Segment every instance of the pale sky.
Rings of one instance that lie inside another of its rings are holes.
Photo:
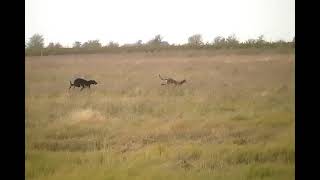
[[[25,34],[26,42],[33,34],[38,33],[44,36],[46,45],[50,42],[58,42],[65,46],[71,46],[76,41],[84,42],[90,40],[94,40],[98,39],[104,45],[111,41],[117,42],[121,45],[127,43],[133,43],[141,39],[144,43],[158,34],[162,35],[164,41],[177,44],[186,43],[189,36],[200,33],[202,35],[204,42],[212,42],[215,37],[220,36],[226,37],[234,33],[241,42],[250,38],[256,38],[260,35],[264,35],[266,40],[292,40],[295,34],[295,0],[26,0],[25,15]]]

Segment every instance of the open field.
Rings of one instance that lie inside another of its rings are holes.
[[[257,53],[231,53],[205,54],[193,52],[184,54],[146,53],[71,55],[36,57],[26,57],[26,90],[25,94],[26,106],[26,153],[25,157],[26,169],[26,180],[93,180],[144,179],[149,180],[190,179],[253,179],[290,180],[294,179],[295,162],[294,133],[295,122],[294,99],[294,52],[280,53],[265,52]],[[81,76],[98,81],[98,85],[82,91],[78,88],[69,90],[69,81],[74,76]],[[179,80],[186,79],[187,83],[179,87],[162,86],[158,74]]]

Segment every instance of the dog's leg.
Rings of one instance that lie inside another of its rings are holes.
[[[161,85],[168,85],[166,83],[162,83]]]

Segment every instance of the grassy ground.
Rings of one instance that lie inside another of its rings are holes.
[[[33,57],[26,57],[26,121],[26,153],[25,158],[27,179],[49,180],[126,179],[264,179],[294,179],[295,162],[294,133],[295,122],[294,109],[294,53],[264,53],[246,54],[212,54],[208,55],[195,53],[183,54],[149,54],[139,53],[111,55],[76,55]],[[96,80],[99,84],[81,92],[77,89],[68,90],[70,80],[74,75]],[[164,77],[172,77],[179,80],[186,79],[187,83],[179,87],[170,87],[162,86],[158,74]]]

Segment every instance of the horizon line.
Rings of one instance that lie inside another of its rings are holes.
[[[155,36],[160,35],[162,38],[162,42],[166,42],[170,44],[171,45],[181,45],[188,44],[188,38],[194,35],[198,35],[197,34],[201,35],[201,37],[203,37],[203,35],[199,33],[196,33],[186,38],[186,42],[182,43],[184,42],[177,43],[168,41],[169,40],[165,40],[165,37],[160,34],[158,34],[154,35],[154,37],[148,40],[144,41],[140,39],[138,39],[135,41],[130,43],[130,42],[121,43],[115,40],[104,41],[100,40],[103,38],[100,38],[89,39],[82,41],[78,40],[74,40],[71,44],[69,43],[61,43],[61,39],[60,41],[50,41],[46,40],[45,36],[40,33],[34,33],[33,35],[25,39],[25,43],[27,43],[30,39],[33,36],[37,34],[42,36],[44,40],[44,45],[49,45],[50,43],[54,43],[54,44],[58,43],[64,47],[68,47],[73,45],[73,43],[78,42],[83,43],[94,40],[98,40],[101,45],[104,46],[108,45],[111,42],[116,43],[120,46],[137,44],[136,43],[141,40],[142,42],[140,43],[145,44],[151,40],[154,39]],[[275,39],[269,38],[266,39],[264,34],[262,34],[254,38],[248,38],[244,40],[240,40],[238,36],[234,33],[227,36],[219,35],[215,36],[212,40],[207,40],[203,38],[202,38],[202,42],[205,44],[210,43],[208,44],[212,44],[213,43],[215,38],[220,37],[227,39],[229,36],[233,36],[240,42],[238,43],[243,43],[249,40],[256,40],[261,36],[263,36],[263,40],[267,42],[276,42],[281,41],[288,42],[292,42],[292,41],[295,37],[295,35],[292,36],[290,41],[289,38],[279,38]],[[287,40],[284,39],[289,39]]]

